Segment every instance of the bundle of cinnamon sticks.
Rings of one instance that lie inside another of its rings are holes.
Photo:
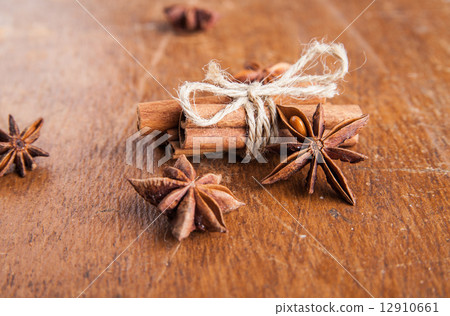
[[[214,125],[206,127],[199,127],[183,115],[181,108],[176,100],[165,100],[141,103],[138,104],[138,130],[147,129],[147,133],[157,130],[170,134],[169,142],[174,150],[173,159],[181,155],[192,156],[194,152],[199,153],[215,152],[219,149],[225,151],[233,149],[239,150],[246,148],[247,129],[246,118],[244,109],[240,109],[225,116],[221,121]],[[328,129],[344,120],[361,116],[362,112],[358,105],[335,105],[327,102],[322,98],[313,98],[301,101],[288,97],[280,96],[273,99],[279,105],[295,107],[301,110],[311,122],[317,103],[323,103],[325,110],[325,128]],[[200,117],[210,118],[231,101],[228,97],[207,96],[195,98],[195,108]],[[344,146],[354,146],[358,141],[358,135],[345,141]],[[292,137],[288,130],[281,127],[279,137]]]

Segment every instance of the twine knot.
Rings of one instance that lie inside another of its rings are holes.
[[[253,102],[254,101],[258,98],[259,98],[258,93],[259,88],[262,86],[261,82],[253,82],[249,84],[248,83],[247,94],[247,98],[251,101]]]
[[[246,83],[233,82],[231,75],[221,69],[217,63],[212,61],[208,64],[204,82],[185,82],[178,90],[178,100],[187,118],[193,121],[196,125],[204,127],[217,124],[224,116],[244,107],[248,127],[247,144],[247,153],[258,154],[260,149],[269,143],[271,137],[278,137],[276,106],[272,98],[273,96],[286,95],[301,100],[313,97],[320,97],[330,98],[338,94],[336,82],[344,77],[348,70],[348,61],[345,49],[342,44],[326,44],[318,42],[314,42],[306,48],[298,61],[294,64],[282,75],[266,84],[260,82]],[[190,101],[190,96],[198,91],[207,92],[219,96],[227,96],[233,100],[210,118],[201,117],[195,110],[195,99],[193,106]],[[304,74],[310,65],[320,58],[323,69],[323,74],[317,75],[310,75]],[[329,72],[324,59],[328,56],[335,58],[338,66],[334,72]]]

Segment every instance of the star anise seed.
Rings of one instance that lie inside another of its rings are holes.
[[[192,6],[184,5],[180,4],[176,4],[165,8],[164,11],[168,20],[176,30],[183,31],[187,31],[191,32],[210,29],[215,25],[219,18],[219,14],[213,11]]]
[[[156,177],[143,180],[135,179],[129,179],[129,181],[140,195],[147,201],[156,206],[158,210],[168,215],[172,225],[172,233],[174,237],[180,241],[188,236],[192,231],[196,230],[219,232],[227,232],[223,218],[223,214],[238,208],[244,204],[236,199],[232,192],[226,187],[219,184],[221,180],[221,176],[210,173],[198,178],[192,165],[183,154],[176,162],[173,167],[166,167],[163,172],[164,177]]]
[[[356,163],[368,158],[360,153],[339,147],[344,141],[356,135],[363,126],[367,123],[369,116],[365,115],[360,117],[343,121],[337,125],[324,135],[325,128],[323,107],[319,103],[313,116],[313,122],[312,126],[304,114],[296,108],[290,107],[277,106],[277,110],[283,123],[296,138],[298,142],[287,144],[289,149],[295,153],[291,154],[282,162],[267,176],[262,181],[263,184],[271,184],[281,180],[285,180],[308,164],[309,163],[310,167],[307,179],[307,189],[311,195],[314,191],[314,187],[317,176],[317,170],[319,164],[325,173],[328,182],[334,190],[348,202],[353,205],[355,204],[355,198],[351,190],[348,185],[345,177],[333,160],[340,160],[345,162]]]
[[[13,117],[9,114],[9,134],[0,129],[0,178],[9,170],[13,163],[15,163],[15,168],[17,172],[21,177],[25,177],[26,173],[26,169],[32,170],[36,168],[36,164],[33,158],[38,156],[49,157],[48,153],[32,144],[38,139],[43,122],[42,118],[38,119],[21,133],[20,133],[19,128]]]

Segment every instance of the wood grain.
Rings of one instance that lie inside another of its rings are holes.
[[[7,114],[12,113],[22,128],[41,115],[46,119],[38,145],[52,154],[49,159],[38,159],[38,168],[22,179],[12,173],[0,180],[0,295],[6,297],[71,297],[80,295],[90,297],[364,297],[444,297],[449,295],[449,154],[448,137],[449,105],[449,4],[443,1],[378,1],[338,39],[348,50],[351,71],[342,87],[342,95],[331,101],[336,104],[359,104],[371,117],[368,127],[363,130],[356,150],[369,156],[369,161],[356,165],[342,165],[357,198],[356,207],[347,205],[327,186],[323,174],[319,176],[315,194],[308,196],[303,186],[306,171],[289,181],[265,187],[271,196],[254,179],[262,179],[276,163],[276,158],[267,164],[227,164],[226,159],[206,160],[197,165],[198,173],[223,172],[223,181],[247,206],[225,216],[229,234],[196,234],[179,244],[171,238],[166,220],[140,198],[125,179],[151,176],[125,163],[125,140],[136,131],[136,103],[169,98],[167,92],[139,65],[74,1],[0,1],[0,128],[7,128]],[[264,64],[295,61],[300,52],[300,45],[315,37],[334,40],[370,1],[288,1],[199,1],[205,5],[220,12],[223,16],[217,27],[204,34],[177,35],[165,24],[162,10],[166,1],[80,1],[170,93],[184,80],[202,80],[202,67],[214,58],[233,73],[240,70],[245,61],[257,60]],[[147,230],[90,287],[86,288],[143,230]],[[346,268],[367,290],[363,289],[340,265]]]

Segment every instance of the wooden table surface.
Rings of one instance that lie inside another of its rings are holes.
[[[152,175],[125,163],[126,139],[136,131],[136,102],[170,98],[142,67],[148,69],[171,94],[182,81],[203,79],[202,67],[214,58],[231,72],[239,71],[245,61],[257,60],[266,65],[281,61],[294,62],[301,52],[301,43],[308,43],[313,38],[335,39],[371,2],[330,0],[312,1],[198,1],[222,13],[222,20],[209,32],[191,35],[178,35],[167,26],[162,13],[166,1],[81,1],[91,16],[74,0],[14,1],[1,0],[0,8],[0,128],[6,129],[8,113],[14,115],[21,128],[42,116],[45,122],[38,145],[51,153],[50,158],[38,159],[38,168],[23,179],[12,173],[0,179],[0,295],[6,297],[143,297],[433,297],[449,296],[449,129],[450,30],[448,26],[450,7],[448,1],[377,1],[338,38],[348,50],[351,71],[342,86],[342,95],[331,101],[337,104],[359,104],[371,117],[369,124],[362,132],[356,150],[370,156],[368,161],[355,165],[340,163],[358,200],[355,206],[346,205],[331,189],[320,172],[315,194],[309,196],[303,187],[306,170],[289,181],[267,186],[268,193],[251,177],[262,179],[276,163],[227,164],[226,159],[204,160],[195,166],[199,173],[215,172],[224,174],[224,182],[247,206],[225,216],[229,234],[197,233],[180,243],[171,237],[166,218],[160,217],[133,243],[136,238],[158,215],[155,209],[141,199],[126,181],[128,177],[144,178]],[[116,38],[118,43],[95,21],[93,16]]]

